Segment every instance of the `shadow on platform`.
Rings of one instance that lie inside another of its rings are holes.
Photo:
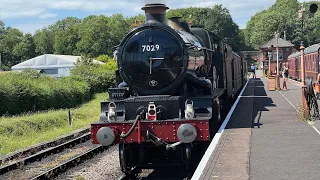
[[[267,95],[266,91],[267,87],[264,83],[260,78],[250,79],[250,80],[236,107],[226,128],[226,129],[241,128],[255,128],[255,127],[259,128],[263,125],[260,121],[262,112],[265,111],[269,111],[268,107],[276,107],[272,99]]]

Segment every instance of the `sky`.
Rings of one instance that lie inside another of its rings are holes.
[[[216,4],[222,4],[222,6],[228,8],[233,20],[238,24],[240,28],[245,28],[247,20],[256,13],[271,6],[277,0],[181,0],[177,1],[169,0],[0,0],[0,19],[4,22],[6,26],[10,26],[19,29],[25,33],[33,33],[37,30],[54,23],[55,22],[69,16],[81,18],[87,17],[89,15],[101,15],[101,14],[109,16],[116,13],[121,13],[126,17],[128,17],[145,13],[140,9],[147,3],[164,3],[171,9],[186,7],[211,7]]]

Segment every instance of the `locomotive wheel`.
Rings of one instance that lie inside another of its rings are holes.
[[[126,144],[120,143],[119,144],[119,155],[120,165],[121,171],[127,175],[130,175],[131,173],[132,168],[129,164],[128,162],[129,158],[128,150],[126,150],[125,145]]]

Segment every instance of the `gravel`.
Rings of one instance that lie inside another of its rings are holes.
[[[53,154],[41,160],[24,166],[19,169],[14,170],[4,174],[0,176],[0,179],[3,180],[9,179],[20,180],[29,179],[46,171],[78,155],[83,153],[96,146],[92,144],[90,140],[83,143],[82,143],[70,148],[68,148],[61,152],[56,154]]]
[[[160,170],[145,169],[140,173],[136,179],[139,180],[187,180],[191,179],[190,176],[191,175],[193,174],[193,171],[188,173],[181,169],[173,167],[167,167],[169,168],[158,169]]]
[[[118,179],[122,173],[119,166],[119,160],[118,145],[117,145],[109,147],[105,152],[95,156],[91,159],[80,164],[78,166],[68,170],[64,173],[55,178],[57,180],[74,179],[81,180],[111,180]]]

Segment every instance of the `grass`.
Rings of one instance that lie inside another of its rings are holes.
[[[32,114],[19,116],[5,117],[0,117],[0,156],[10,153],[23,148],[29,147],[42,142],[47,141],[53,140],[60,136],[71,133],[71,132],[82,128],[89,127],[90,123],[98,121],[100,114],[100,102],[107,98],[107,93],[97,93],[94,99],[82,105],[78,108],[70,109],[72,118],[72,125],[73,126],[69,127],[68,122],[68,109],[56,110],[52,110],[45,112],[39,112]]]

